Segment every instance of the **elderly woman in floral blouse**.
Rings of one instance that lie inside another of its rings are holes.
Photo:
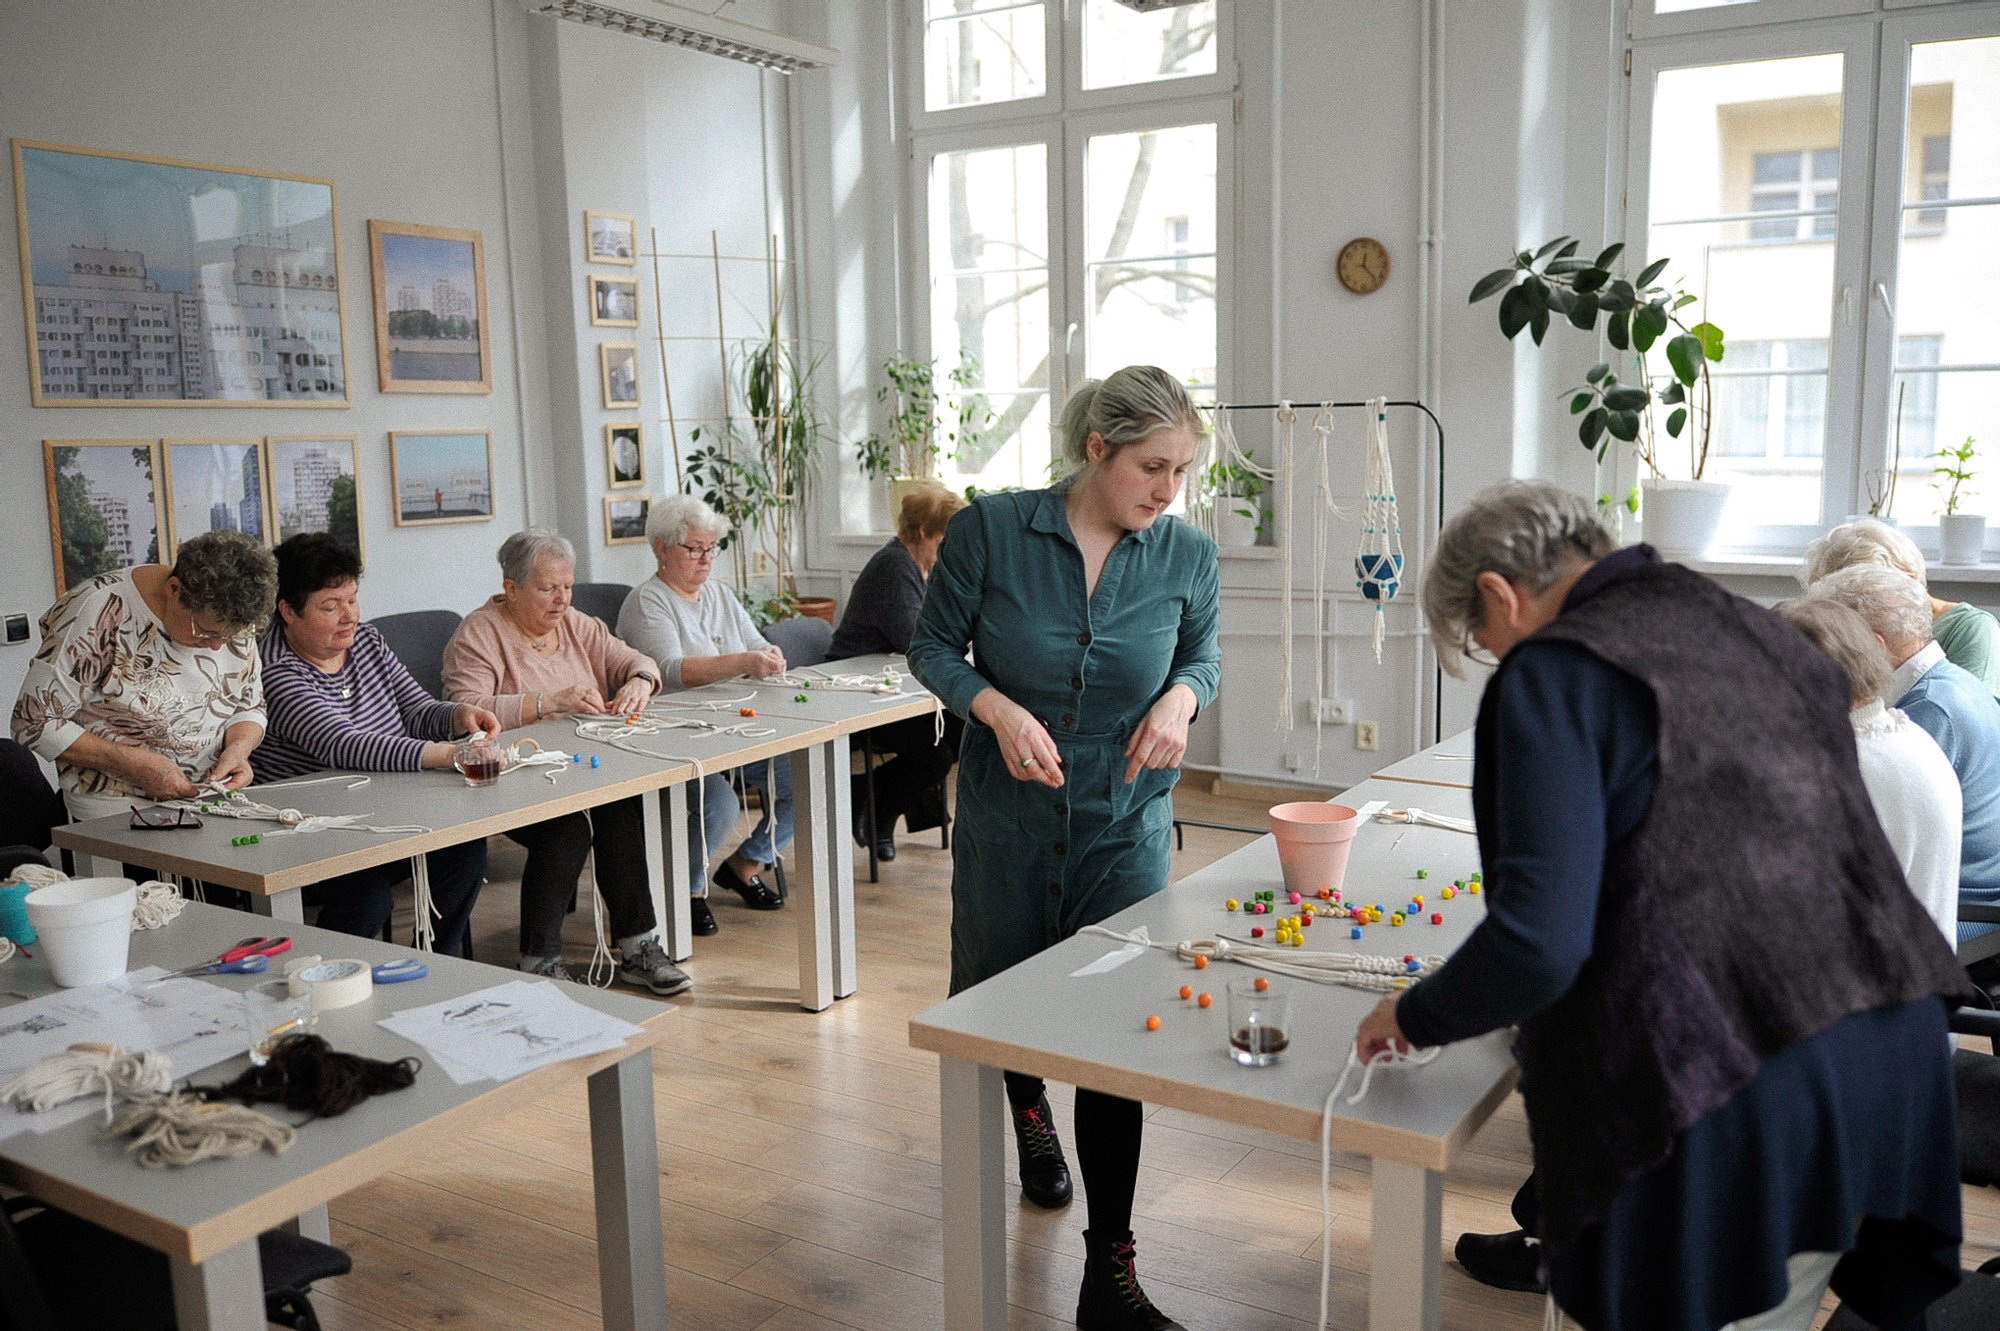
[[[64,593],[41,620],[42,646],[29,667],[11,717],[14,739],[56,765],[70,815],[77,821],[125,811],[133,802],[189,798],[205,787],[241,788],[253,780],[249,756],[264,736],[265,722],[258,653],[251,634],[271,616],[277,581],[273,556],[238,532],[211,532],[182,543],[172,567],[150,564],[100,574]]]

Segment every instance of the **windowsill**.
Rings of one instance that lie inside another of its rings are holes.
[[[1737,554],[1713,558],[1685,559],[1678,561],[1695,570],[1713,577],[1786,577],[1795,579],[1803,560],[1795,556]],[[2000,563],[1965,566],[1949,566],[1933,561],[1926,561],[1926,578],[1931,585],[1960,583],[1975,584],[2000,584]]]

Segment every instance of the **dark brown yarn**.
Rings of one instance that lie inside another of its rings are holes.
[[[422,1063],[413,1056],[389,1062],[333,1051],[324,1038],[309,1034],[285,1035],[273,1045],[267,1063],[261,1067],[251,1067],[233,1081],[201,1092],[204,1098],[235,1100],[247,1105],[268,1101],[316,1117],[336,1117],[373,1096],[410,1087]]]

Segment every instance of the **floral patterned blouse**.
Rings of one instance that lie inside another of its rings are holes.
[[[217,761],[228,729],[241,722],[265,724],[259,657],[251,636],[212,648],[177,645],[134,584],[131,568],[102,574],[76,586],[59,599],[41,619],[42,646],[27,671],[11,717],[14,739],[55,764],[73,817],[96,816],[145,795],[117,775],[61,761],[61,755],[85,733],[154,750],[174,760],[191,781],[202,782]]]

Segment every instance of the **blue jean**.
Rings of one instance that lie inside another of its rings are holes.
[[[709,864],[714,860],[733,828],[740,812],[740,804],[733,787],[725,775],[710,775],[702,778],[698,799],[690,792],[687,817],[687,844],[691,848],[703,846],[704,854],[690,856],[690,895],[701,898],[707,894]],[[661,801],[666,805],[668,792],[662,790]]]
[[[792,794],[792,758],[788,755],[748,765],[740,769],[746,787],[759,791],[762,797],[761,819],[737,850],[738,855],[769,865],[792,844],[794,836]]]

